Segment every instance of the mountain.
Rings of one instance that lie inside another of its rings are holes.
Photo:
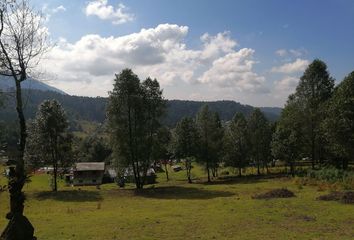
[[[170,124],[174,125],[178,120],[185,116],[194,117],[202,106],[208,104],[210,111],[218,112],[222,120],[227,121],[231,120],[235,114],[235,113],[240,112],[244,114],[247,118],[251,114],[255,107],[248,105],[244,105],[240,103],[233,101],[228,101],[224,100],[220,101],[206,101],[208,102],[200,101],[174,100],[169,100],[167,106],[168,106],[168,110],[165,121],[168,125]],[[281,108],[271,107],[273,108],[264,107],[260,107],[261,111],[264,113],[268,120],[272,121],[276,121],[280,116]]]
[[[61,90],[56,88],[37,80],[32,78],[28,78],[27,80],[22,82],[21,85],[23,89],[32,89],[44,91],[51,91],[66,95],[66,93],[65,92]],[[3,76],[0,75],[0,90],[2,90],[4,92],[8,92],[13,91],[14,87],[15,89],[15,84],[13,79],[11,77]]]
[[[79,120],[84,120],[94,122],[103,123],[106,117],[106,107],[108,99],[101,97],[87,97],[66,95],[53,91],[29,90],[24,89],[23,93],[24,111],[26,118],[34,118],[39,104],[47,99],[57,99],[66,111],[70,122],[74,123]],[[249,105],[244,105],[234,101],[214,101],[210,102],[178,100],[169,100],[167,103],[167,111],[163,119],[163,123],[168,126],[173,127],[182,118],[186,116],[194,117],[203,105],[208,104],[210,110],[218,112],[223,121],[230,121],[236,112],[240,112],[247,116],[255,109]],[[0,109],[0,120],[7,121],[14,121],[17,116],[15,110],[15,99],[9,96],[6,100],[4,108]],[[271,121],[276,121],[279,117],[281,108],[260,108],[264,113],[267,118]]]

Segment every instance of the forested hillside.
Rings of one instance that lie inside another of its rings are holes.
[[[37,110],[39,104],[46,99],[57,99],[62,105],[66,111],[70,120],[82,120],[98,122],[103,122],[105,119],[107,98],[97,97],[96,98],[88,97],[64,95],[56,92],[48,91],[33,90],[24,90],[23,98],[25,106],[25,114],[27,118],[33,118]],[[226,121],[231,120],[236,112],[240,112],[248,116],[252,111],[254,107],[247,105],[243,105],[233,101],[219,101],[207,102],[197,101],[175,100],[169,100],[167,104],[168,108],[164,118],[164,123],[169,126],[174,126],[182,117],[189,116],[194,117],[202,105],[207,104],[211,110],[219,113],[222,120]],[[10,94],[6,94],[5,108],[0,111],[0,119],[7,121],[11,121],[16,120],[15,104],[14,97]],[[281,110],[280,108],[261,108],[269,120],[273,121],[278,118]]]

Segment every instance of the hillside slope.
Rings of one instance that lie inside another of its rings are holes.
[[[60,102],[67,112],[70,121],[83,120],[103,123],[106,117],[106,106],[108,99],[100,97],[88,97],[65,95],[56,92],[36,90],[25,90],[23,92],[24,108],[25,116],[28,118],[33,118],[37,110],[39,104],[46,99],[56,99]],[[231,120],[236,112],[240,112],[248,116],[253,111],[254,107],[247,105],[243,105],[233,101],[218,101],[208,102],[196,101],[174,100],[169,100],[167,103],[167,111],[163,120],[164,124],[173,127],[182,118],[186,116],[194,117],[200,108],[200,107],[207,103],[211,110],[218,112],[222,120],[227,121]],[[8,96],[5,103],[5,107],[0,110],[0,120],[8,121],[12,121],[16,119],[15,102],[13,96]],[[281,108],[260,108],[271,122],[278,119]]]
[[[45,83],[32,78],[30,78],[25,81],[22,82],[21,85],[23,89],[29,89],[47,91],[51,91],[59,93],[66,95],[67,94],[63,91],[57,88],[51,86]],[[0,75],[0,90],[4,91],[5,92],[10,92],[14,90],[15,86],[14,80],[10,77]]]

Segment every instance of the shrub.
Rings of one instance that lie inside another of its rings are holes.
[[[347,190],[354,189],[354,172],[350,171],[340,170],[342,169],[330,168],[324,168],[320,170],[308,170],[307,173],[307,177],[312,179],[333,184],[337,184],[339,183],[343,188]]]

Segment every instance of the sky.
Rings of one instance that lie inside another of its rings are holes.
[[[339,82],[354,69],[354,0],[299,0],[295,1],[271,0],[247,0],[240,1],[212,0],[127,0],[123,1],[109,0],[31,0],[32,4],[43,12],[53,46],[42,59],[40,68],[46,81],[51,85],[59,88],[72,95],[93,96],[109,96],[115,75],[125,68],[131,68],[142,80],[150,76],[159,81],[167,99],[210,100],[232,100],[256,106],[283,106],[289,94],[293,92],[304,70],[315,58],[325,61],[332,76]]]

